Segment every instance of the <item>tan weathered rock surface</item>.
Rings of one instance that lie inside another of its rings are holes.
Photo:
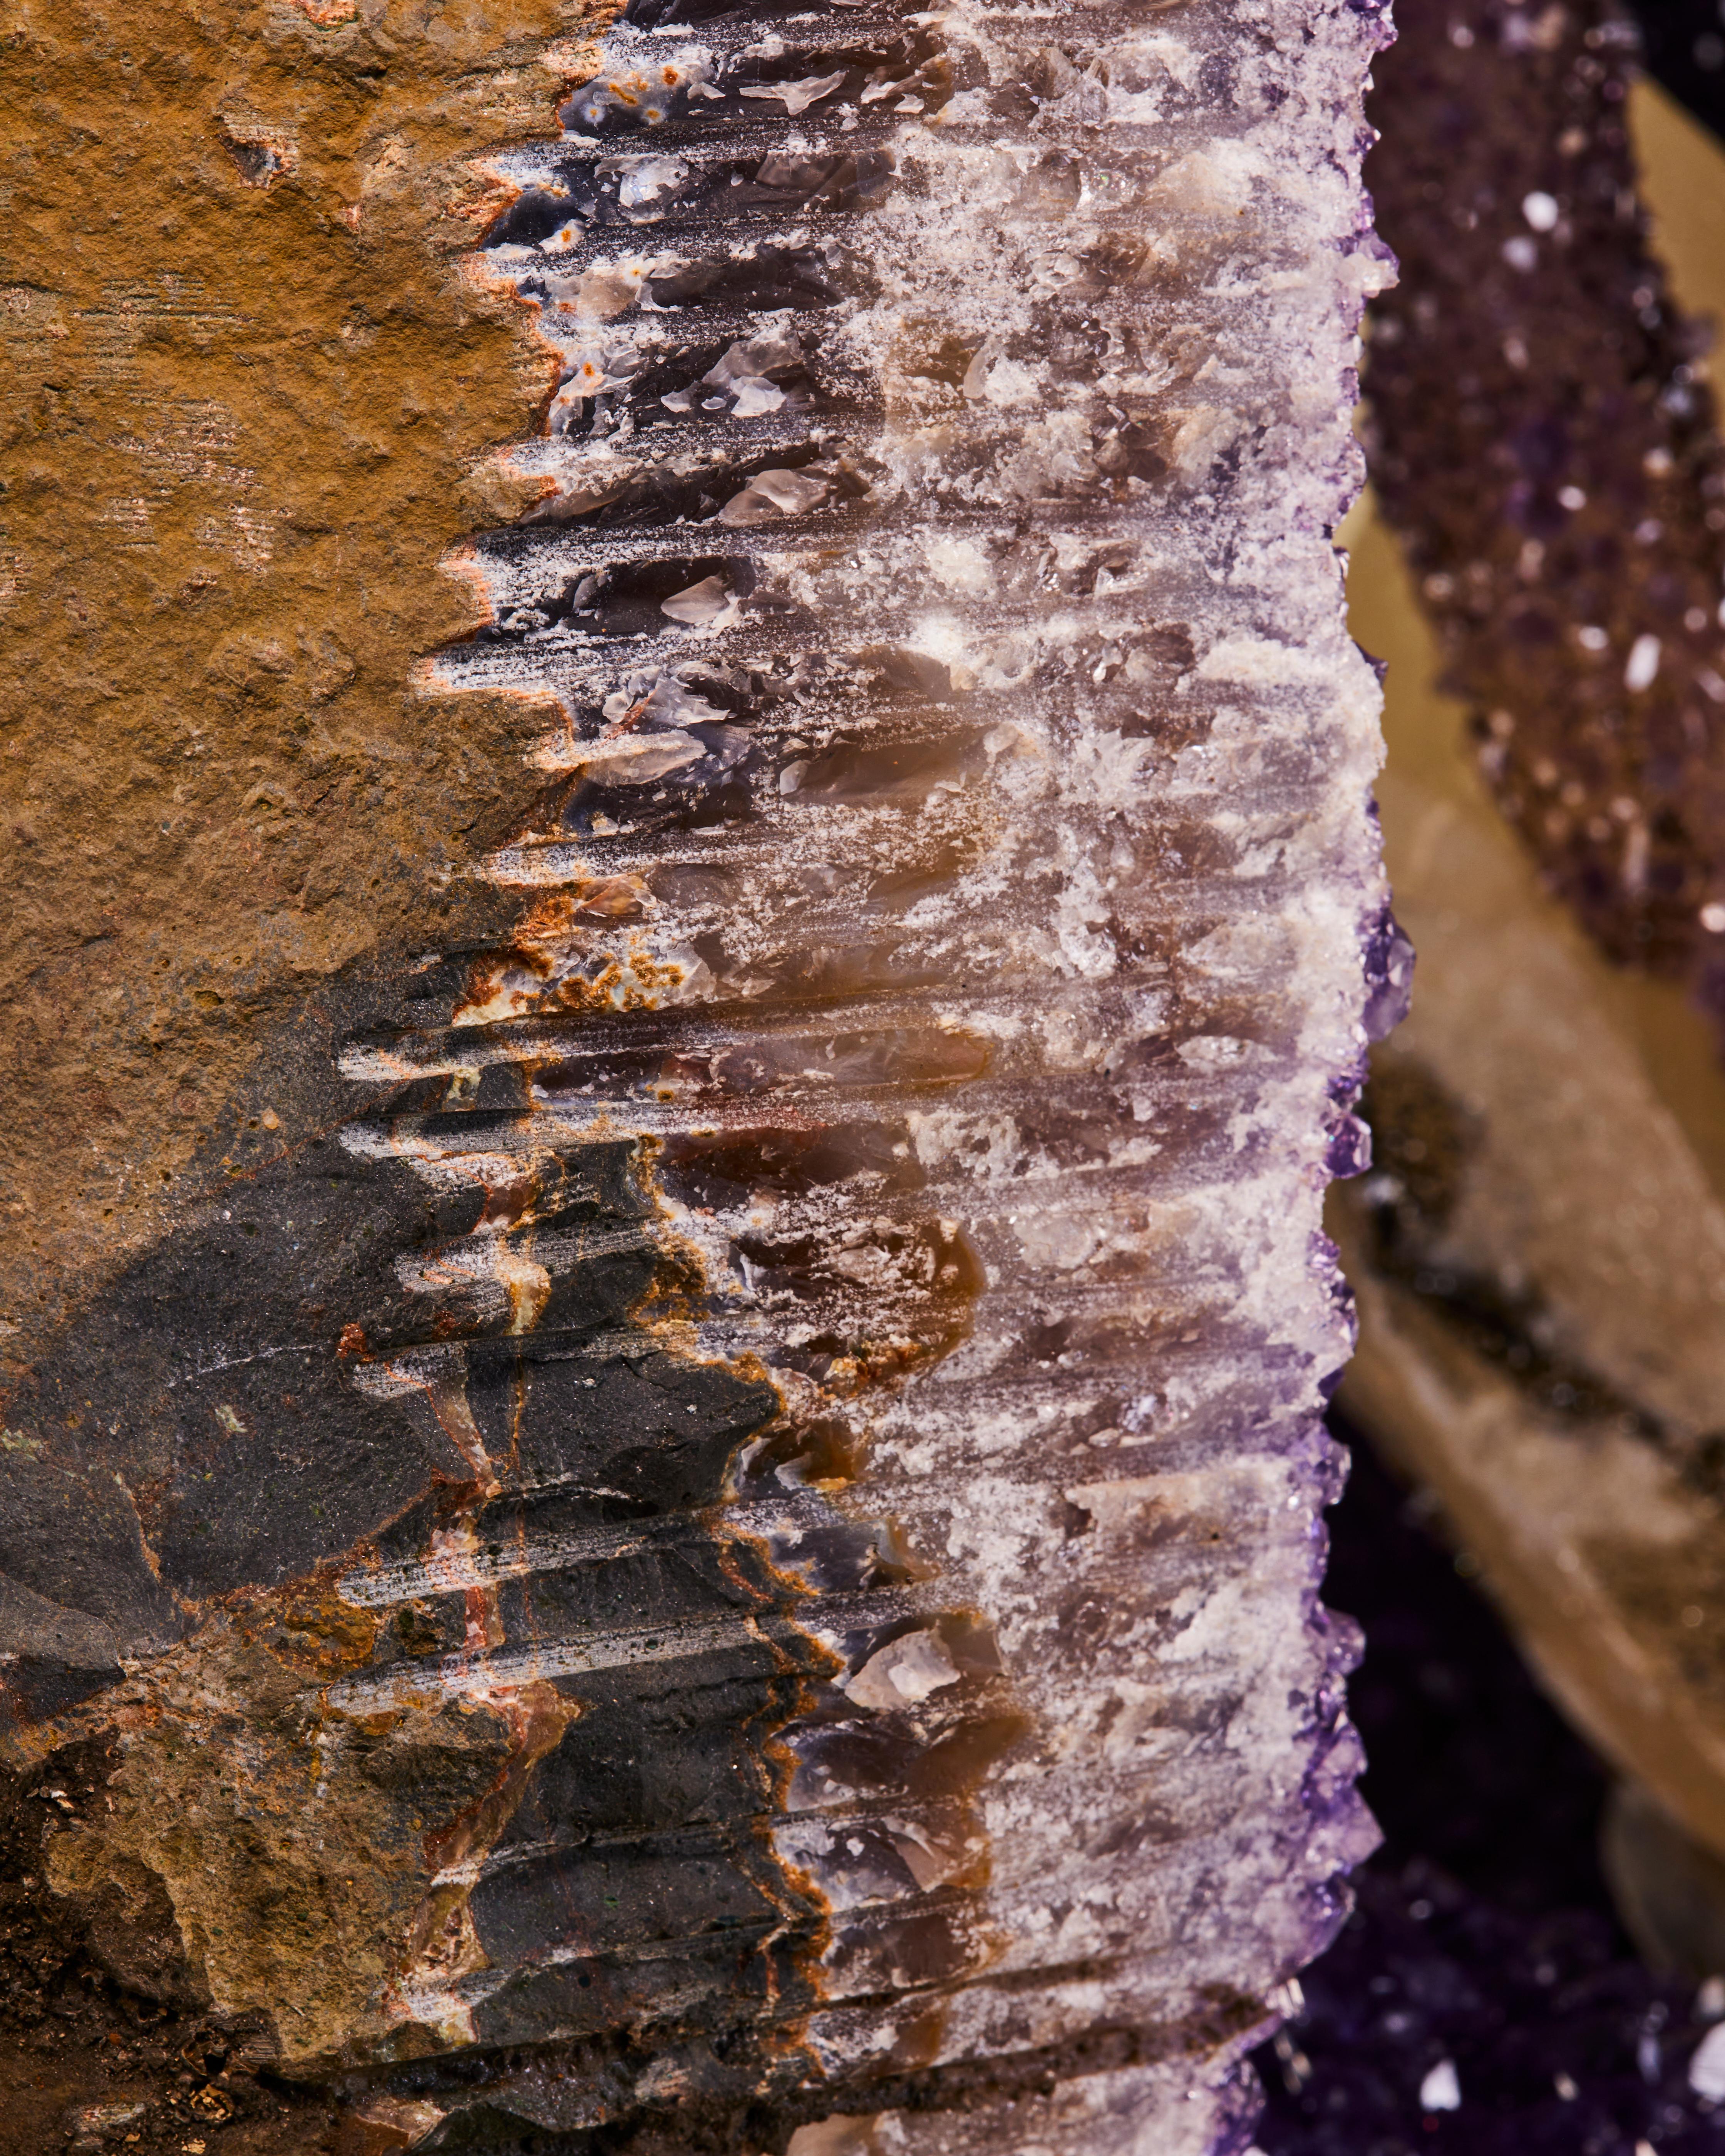
[[[519,711],[418,696],[409,685],[414,660],[474,621],[470,598],[434,567],[453,541],[511,506],[490,455],[555,382],[516,314],[475,288],[459,263],[501,197],[475,157],[501,140],[553,129],[559,89],[579,70],[587,17],[557,0],[227,4],[121,0],[72,8],[12,0],[0,28],[0,177],[7,227],[0,305],[0,776],[9,870],[0,930],[0,1062],[8,1086],[0,1349],[16,1358],[127,1252],[161,1229],[184,1182],[218,1173],[238,1087],[309,986],[350,963],[418,947],[470,897],[447,876],[521,795]]]

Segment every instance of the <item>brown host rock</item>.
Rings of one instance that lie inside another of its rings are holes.
[[[412,696],[412,661],[472,619],[464,593],[434,568],[453,539],[503,507],[486,454],[553,386],[547,362],[459,269],[496,192],[471,156],[504,136],[544,130],[581,51],[579,13],[544,0],[451,0],[448,5],[32,5],[6,9],[0,83],[8,229],[0,332],[6,377],[0,564],[6,701],[0,734],[8,878],[3,947],[8,1221],[0,1264],[0,1313],[14,1355],[160,1223],[159,1199],[218,1168],[244,1075],[308,989],[353,962],[418,945],[451,906],[446,874],[516,788],[516,712]]]

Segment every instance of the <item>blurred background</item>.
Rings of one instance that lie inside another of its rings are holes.
[[[1630,2156],[1725,2149],[1725,477],[1707,360],[1708,318],[1725,319],[1725,15],[1713,0],[1638,8],[1398,0],[1399,43],[1376,65],[1368,184],[1404,277],[1369,322],[1362,429],[1373,483],[1342,531],[1354,636],[1386,672],[1388,761],[1378,794],[1398,918],[1418,952],[1411,1017],[1376,1055],[1364,1103],[1375,1165],[1336,1191],[1332,1225],[1360,1302],[1361,1352],[1336,1406],[1355,1470],[1334,1514],[1327,1600],[1361,1623],[1366,1645],[1350,1696],[1369,1763],[1363,1787],[1385,1836],[1337,1945],[1305,1977],[1299,2013],[1257,2061],[1269,2102],[1255,2135],[1265,2156],[1410,2156],[1413,2151]]]

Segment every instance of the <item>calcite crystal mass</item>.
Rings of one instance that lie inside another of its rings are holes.
[[[1371,1843],[1341,1697],[1352,1637],[1316,1600],[1336,1456],[1318,1417],[1349,1345],[1349,1309],[1318,1224],[1325,1183],[1363,1161],[1352,1106],[1367,1037],[1394,1017],[1407,957],[1386,917],[1368,793],[1378,753],[1376,681],[1345,635],[1332,531],[1358,480],[1348,425],[1359,307],[1385,274],[1358,183],[1374,9],[1270,0],[1168,9],[781,10],[633,0],[562,109],[562,135],[492,152],[501,203],[469,273],[523,309],[558,368],[539,433],[499,459],[493,492],[526,506],[445,562],[478,596],[484,625],[422,662],[415,694],[514,699],[539,732],[517,829],[463,868],[514,910],[501,943],[426,942],[338,976],[279,1037],[163,1234],[112,1273],[46,1345],[6,1406],[6,1747],[20,1773],[99,1758],[44,1842],[42,1891],[77,1907],[116,1980],[242,2020],[275,2075],[333,2087],[370,2145],[841,2150],[1201,2151],[1244,2147],[1254,2097],[1240,2056],[1343,1910],[1340,1875]]]

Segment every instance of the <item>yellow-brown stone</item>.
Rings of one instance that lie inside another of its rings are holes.
[[[526,430],[555,378],[519,311],[476,287],[459,263],[501,195],[484,151],[554,128],[557,96],[589,48],[570,0],[95,0],[77,8],[13,0],[0,23],[0,180],[7,241],[0,294],[0,824],[8,865],[0,924],[0,1067],[6,1074],[4,1228],[0,1230],[0,1348],[14,1359],[157,1227],[162,1201],[194,1167],[265,1027],[311,983],[377,950],[434,941],[462,902],[457,875],[475,835],[502,826],[519,779],[519,706],[415,695],[413,661],[473,623],[471,593],[437,571],[450,543],[511,506],[491,453]]]

